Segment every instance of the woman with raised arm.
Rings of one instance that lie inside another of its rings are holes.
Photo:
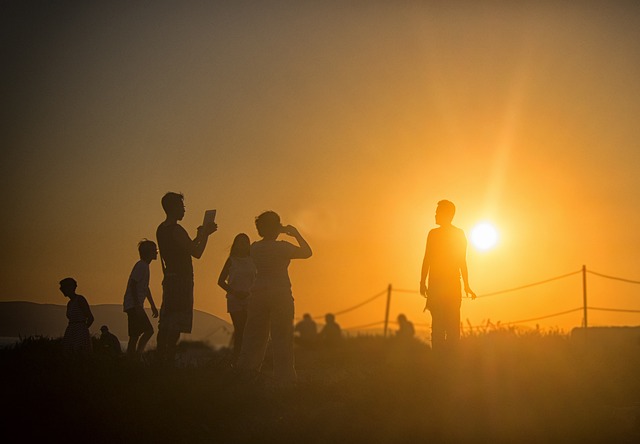
[[[288,271],[291,259],[307,259],[313,254],[309,245],[296,228],[290,225],[283,226],[277,213],[270,210],[259,215],[255,221],[258,234],[263,238],[251,245],[250,254],[256,268],[256,277],[249,300],[247,322],[244,333],[243,343],[238,362],[238,367],[241,373],[252,378],[257,377],[264,358],[268,340],[271,336],[273,352],[273,373],[276,384],[283,386],[294,386],[296,382],[293,348],[294,344],[294,303]],[[298,245],[276,239],[282,233],[293,237]]]

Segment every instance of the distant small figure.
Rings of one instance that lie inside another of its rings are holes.
[[[320,338],[323,344],[327,346],[333,346],[337,345],[341,342],[342,338],[342,331],[340,325],[335,322],[335,316],[331,313],[325,314],[325,324],[323,328],[320,333]]]
[[[404,314],[399,314],[397,318],[398,325],[399,327],[396,336],[398,339],[407,340],[412,339],[415,335],[415,331],[413,323],[408,320]]]
[[[429,231],[422,268],[420,284],[420,292],[426,299],[425,309],[430,311],[432,318],[432,346],[434,351],[455,348],[459,341],[460,335],[461,277],[464,285],[464,291],[472,298],[477,297],[469,286],[466,256],[467,240],[463,230],[452,225],[452,221],[455,214],[455,205],[446,199],[438,202],[435,215],[435,223],[440,226]],[[426,280],[428,276],[428,288]]]
[[[102,325],[100,331],[101,329],[101,335],[99,339],[99,344],[101,351],[110,356],[115,357],[120,356],[122,352],[121,346],[117,336],[110,332],[107,325]]]
[[[154,329],[144,309],[144,303],[147,299],[151,307],[153,317],[157,318],[159,314],[151,293],[149,286],[150,276],[150,262],[157,259],[158,251],[155,242],[145,239],[138,243],[138,250],[140,259],[134,266],[131,272],[128,280],[123,303],[123,311],[126,312],[128,320],[128,331],[129,339],[127,347],[127,356],[140,358],[149,340],[154,333]]]
[[[89,327],[93,324],[94,319],[88,303],[85,297],[76,293],[77,283],[73,278],[68,277],[59,281],[60,289],[64,296],[70,298],[67,304],[66,315],[68,319],[68,325],[65,331],[63,339],[63,346],[65,354],[70,355],[86,356],[90,354],[92,350],[91,340],[89,332]]]
[[[227,307],[227,311],[230,315],[234,327],[233,340],[233,352],[232,365],[236,364],[241,349],[245,326],[247,319],[247,312],[248,300],[256,275],[256,268],[250,256],[250,237],[244,233],[240,233],[235,237],[228,257],[222,269],[218,279],[218,285],[226,291]]]
[[[309,313],[305,313],[302,320],[297,323],[294,328],[294,332],[299,334],[294,338],[296,343],[301,346],[307,348],[312,348],[316,346],[318,333],[317,332],[317,326],[315,322]]]

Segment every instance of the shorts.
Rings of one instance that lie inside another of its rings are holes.
[[[145,332],[149,332],[153,333],[154,329],[143,307],[141,306],[136,306],[126,311],[128,319],[128,331],[129,337],[135,337],[139,336]]]
[[[453,279],[451,280],[442,280],[433,282],[429,281],[428,294],[428,308],[430,311],[437,310],[459,310],[461,305],[461,299],[462,295],[461,288],[461,283],[459,279]]]
[[[193,276],[166,275],[163,281],[163,300],[160,312],[159,329],[184,333],[191,333],[192,329],[193,315]]]

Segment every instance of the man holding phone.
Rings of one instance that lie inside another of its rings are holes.
[[[184,196],[178,193],[169,192],[164,195],[161,202],[167,218],[158,226],[156,234],[164,277],[162,284],[163,288],[163,297],[159,319],[157,341],[157,349],[159,357],[162,361],[172,362],[175,357],[176,346],[181,333],[191,333],[193,316],[193,274],[192,257],[199,259],[202,255],[206,247],[209,235],[217,230],[217,224],[212,221],[206,225],[198,226],[196,238],[191,239],[186,231],[178,222],[183,219],[185,213]]]

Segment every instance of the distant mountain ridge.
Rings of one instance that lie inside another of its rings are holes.
[[[16,337],[43,336],[55,338],[63,336],[67,324],[66,311],[66,305],[42,304],[24,301],[14,301],[12,302],[0,302],[0,337]],[[198,310],[194,310],[193,332],[189,335],[182,335],[182,339],[196,341],[204,341],[216,346],[228,345],[230,340],[233,329],[229,323],[213,315]],[[89,331],[93,335],[99,335],[101,325],[107,325],[110,331],[116,335],[120,341],[128,340],[127,327],[127,317],[120,304],[90,305],[95,320]],[[148,315],[157,334],[157,319],[152,318],[150,309],[146,309]],[[155,343],[155,333],[150,343]]]

